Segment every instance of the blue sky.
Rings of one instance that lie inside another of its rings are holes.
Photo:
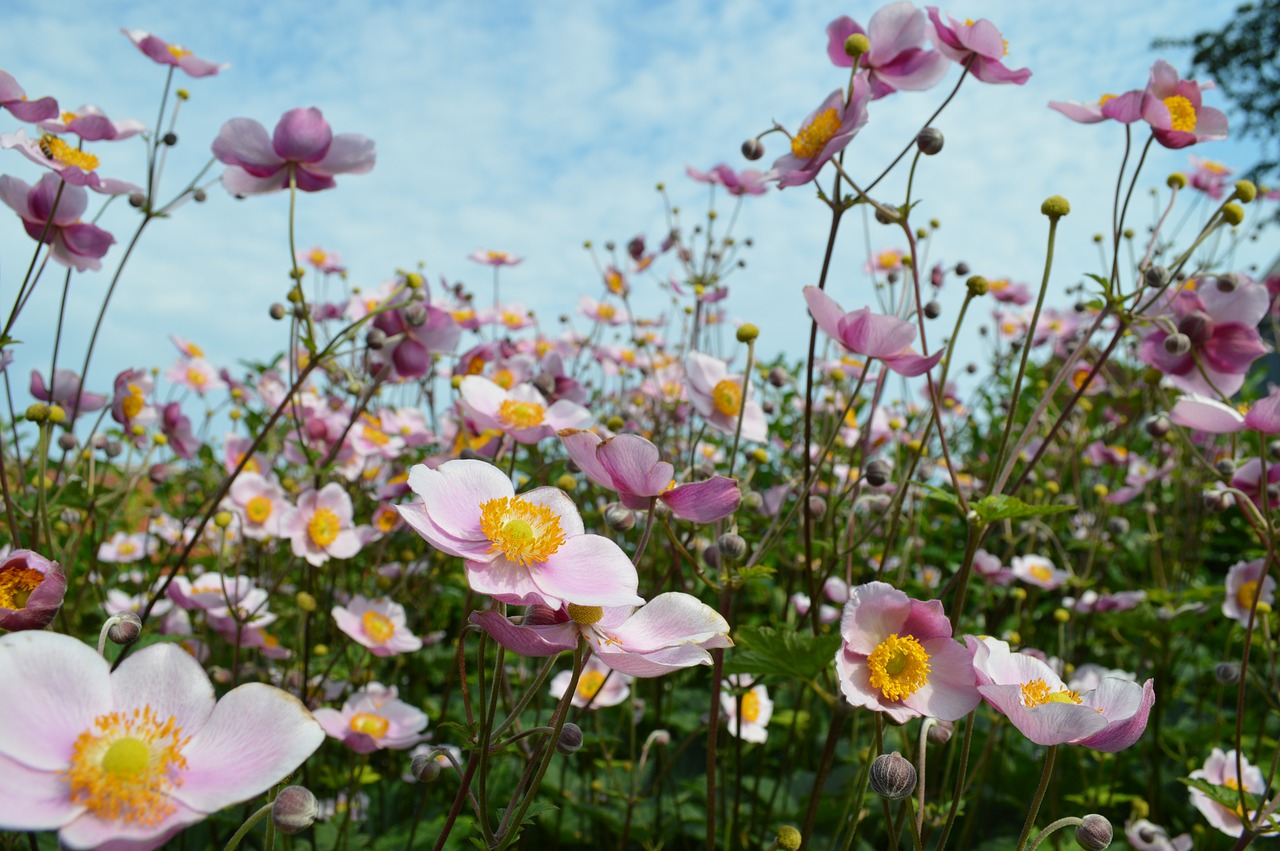
[[[355,284],[368,287],[421,261],[432,278],[463,279],[487,294],[489,272],[464,259],[476,248],[506,249],[529,259],[504,275],[504,293],[551,318],[600,288],[583,242],[625,241],[640,232],[657,241],[665,228],[656,181],[688,212],[702,209],[706,191],[683,176],[685,166],[744,165],[739,142],[778,121],[792,128],[846,77],[826,58],[824,26],[841,13],[866,23],[877,4],[789,3],[369,3],[229,2],[212,5],[171,2],[48,4],[11,0],[0,36],[0,63],[34,96],[52,94],[67,108],[94,102],[111,115],[153,122],[165,74],[117,32],[121,26],[148,30],[232,68],[214,78],[178,81],[193,93],[182,112],[165,179],[173,189],[202,166],[219,127],[228,117],[253,117],[270,128],[289,107],[318,105],[337,132],[362,132],[378,142],[378,166],[368,175],[340,178],[338,189],[300,199],[299,247],[317,244],[343,253]],[[978,273],[1038,283],[1046,228],[1038,206],[1048,194],[1065,194],[1074,208],[1061,227],[1052,301],[1067,304],[1061,290],[1098,265],[1091,235],[1106,229],[1123,136],[1117,124],[1080,126],[1045,108],[1049,100],[1085,100],[1146,84],[1154,39],[1220,25],[1224,6],[1184,0],[1156,4],[975,2],[941,7],[959,18],[989,17],[1009,39],[1008,65],[1033,69],[1026,87],[967,84],[937,125],[947,136],[945,151],[924,163],[917,181],[921,217],[941,220],[930,259],[968,262]],[[267,319],[267,307],[288,289],[287,198],[282,194],[236,202],[215,186],[206,204],[187,206],[149,228],[112,304],[89,383],[102,390],[123,367],[165,366],[175,357],[167,333],[194,339],[219,364],[269,356],[284,347],[284,326]],[[817,280],[827,216],[807,186],[748,200],[735,233],[755,239],[747,270],[733,278],[729,314],[761,326],[763,351],[800,351],[809,325],[799,290]],[[870,121],[849,149],[850,168],[864,179],[879,172],[945,95],[959,74],[955,69],[933,92],[904,94],[873,104]],[[848,309],[872,302],[863,266],[868,253],[900,242],[853,219],[837,251],[830,290]],[[101,271],[74,277],[61,363],[78,365],[98,304],[124,247],[116,245]],[[49,275],[18,323],[20,384],[34,363],[46,371],[61,277]],[[1,209],[0,300],[8,305],[35,245]],[[140,182],[143,152],[137,141],[96,145],[104,173]],[[1187,167],[1187,153],[1153,148],[1141,187],[1161,185],[1167,172]],[[1229,140],[1190,150],[1241,169],[1254,159],[1253,146]],[[34,181],[40,173],[15,153],[2,154],[0,171]],[[123,242],[132,228],[122,204],[102,220]],[[1255,246],[1257,262],[1269,263],[1275,244]],[[9,113],[0,113],[0,132],[17,127]],[[1134,225],[1147,225],[1150,203],[1143,203]],[[765,164],[781,151],[772,135]],[[960,287],[951,287],[946,304],[958,303]],[[1186,55],[1165,54],[1183,71]]]

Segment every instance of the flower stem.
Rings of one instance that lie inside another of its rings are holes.
[[[1058,745],[1051,745],[1047,750],[1042,774],[1016,847],[1016,851],[1021,851],[1025,848],[1050,780],[1052,776]]]

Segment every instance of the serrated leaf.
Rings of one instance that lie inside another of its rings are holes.
[[[1178,778],[1179,782],[1200,791],[1217,803],[1235,812],[1240,805],[1240,790],[1212,784],[1202,779],[1189,778]],[[1244,795],[1245,805],[1251,813],[1257,812],[1261,802],[1256,794],[1246,791]]]
[[[748,581],[756,579],[763,579],[772,576],[776,571],[774,567],[767,565],[762,565],[758,564],[748,567],[744,567],[738,571],[738,576],[741,580]]]
[[[841,643],[840,635],[813,635],[807,632],[797,632],[766,627],[741,627],[732,634],[736,647],[726,655],[724,673],[789,678],[812,679],[833,662],[834,656]]]
[[[971,504],[971,508],[988,524],[1003,520],[1076,511],[1076,506],[1066,505],[1030,505],[1015,497],[1001,494],[985,497]]]
[[[943,502],[957,508],[959,507],[959,502],[957,497],[952,493],[935,486],[923,482],[913,481],[911,484],[926,491],[926,497],[937,501]]]

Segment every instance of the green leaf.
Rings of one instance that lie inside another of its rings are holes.
[[[1240,790],[1212,784],[1202,779],[1194,778],[1178,778],[1179,782],[1196,789],[1202,792],[1215,802],[1235,812],[1240,805]],[[1260,800],[1256,794],[1245,791],[1244,798],[1246,806],[1251,813],[1256,813],[1260,806]]]
[[[971,504],[972,508],[987,524],[1007,519],[1015,519],[1033,516],[1063,513],[1076,510],[1076,506],[1066,505],[1030,505],[1015,497],[1001,494],[986,497]]]
[[[741,627],[732,634],[736,647],[726,655],[724,671],[730,674],[745,674],[811,680],[832,663],[841,642],[839,634],[814,636],[810,633],[776,629],[769,627]]]

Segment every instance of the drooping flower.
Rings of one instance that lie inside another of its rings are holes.
[[[982,700],[975,688],[971,653],[953,639],[951,626],[938,599],[927,602],[915,600],[886,583],[877,581],[851,588],[841,621],[842,648],[836,652],[835,663],[841,690],[850,704],[884,712],[899,723],[922,716],[955,721],[969,712]]]
[[[1151,126],[1157,142],[1168,148],[1179,149],[1199,142],[1226,139],[1228,131],[1228,117],[1219,110],[1202,105],[1202,89],[1208,87],[1189,80],[1181,80],[1177,71],[1167,61],[1159,60],[1152,66],[1150,79],[1142,101],[1142,116]]]
[[[867,70],[873,99],[879,99],[897,90],[921,91],[932,87],[944,76],[949,66],[946,57],[936,51],[925,48],[927,25],[925,14],[908,0],[898,0],[882,7],[873,14],[866,30],[847,16],[838,17],[827,26],[828,56],[837,67],[852,67],[855,61],[845,50],[846,40],[853,34],[866,34],[871,48],[858,59],[858,67]]]
[[[777,181],[779,188],[804,184],[814,179],[822,167],[836,154],[843,150],[867,121],[867,104],[871,98],[870,84],[863,75],[857,75],[852,82],[852,94],[846,104],[843,90],[836,89],[802,123],[799,130],[792,136],[789,152],[775,161],[770,172]]]
[[[1242,624],[1247,623],[1256,601],[1270,605],[1274,604],[1277,583],[1274,577],[1263,573],[1268,561],[1264,558],[1246,562],[1237,562],[1228,572],[1225,585],[1225,597],[1221,607],[1223,615]]]
[[[942,22],[937,7],[926,7],[933,26],[935,44],[944,55],[962,65],[968,65],[970,74],[981,81],[994,84],[1014,83],[1021,86],[1031,77],[1031,71],[1025,68],[1016,70],[1009,69],[1001,61],[1007,54],[1007,43],[997,28],[988,19],[970,20],[960,23],[948,15],[949,25]]]
[[[59,843],[70,848],[156,848],[185,827],[227,807],[263,793],[293,771],[320,745],[325,735],[299,700],[276,688],[259,683],[243,684],[217,701],[207,675],[195,659],[173,643],[154,644],[129,656],[113,672],[107,661],[75,638],[50,632],[30,631],[0,636],[0,681],[23,684],[0,692],[0,823],[10,830],[58,830]]]
[[[716,476],[704,481],[674,486],[674,466],[660,459],[660,453],[652,442],[636,434],[621,434],[606,440],[592,432],[567,428],[558,434],[570,457],[590,480],[601,486],[617,492],[623,505],[634,510],[647,510],[655,497],[667,504],[676,516],[699,523],[710,523],[733,514],[740,502],[741,494],[736,482],[726,477]]]
[[[88,205],[88,193],[79,186],[68,184],[64,186],[56,175],[46,174],[33,186],[8,175],[0,176],[0,199],[18,214],[28,235],[49,244],[52,258],[62,265],[81,271],[101,269],[101,260],[115,240],[111,234],[95,225],[80,221]]]
[[[28,549],[10,551],[0,563],[0,630],[15,631],[44,629],[53,619],[63,602],[67,584],[65,575],[60,565]]]
[[[401,750],[412,747],[422,741],[429,718],[421,710],[398,699],[397,687],[371,682],[349,697],[340,711],[328,707],[315,710],[315,719],[329,736],[337,739],[357,753],[367,753],[386,748]]]
[[[422,648],[422,640],[407,628],[405,607],[387,598],[371,600],[361,595],[355,595],[346,606],[333,606],[332,613],[335,621],[341,630],[358,643],[368,648],[374,656],[384,657],[403,653],[414,652]]]
[[[1193,841],[1190,835],[1185,833],[1171,839],[1167,830],[1145,819],[1139,819],[1125,824],[1125,837],[1136,851],[1192,851]]]
[[[1140,686],[1130,680],[1107,677],[1096,690],[1082,694],[1071,692],[1049,665],[1029,653],[1013,653],[1006,642],[988,637],[966,636],[966,642],[973,653],[973,668],[977,676],[978,690],[990,705],[1005,716],[1030,740],[1040,745],[1077,744],[1102,752],[1117,752],[1131,746],[1145,730],[1149,713],[1155,699],[1152,679]]]
[[[767,727],[773,712],[773,704],[764,685],[759,682],[747,689],[747,677],[732,675],[723,681],[720,701],[730,734],[749,742],[762,744],[767,741],[768,733]]]
[[[305,558],[313,566],[322,565],[331,558],[346,559],[355,556],[363,546],[354,526],[353,509],[350,497],[338,482],[331,482],[318,491],[311,490],[299,496],[295,509],[288,514],[282,525],[282,534],[290,538],[294,555]]]
[[[121,31],[142,52],[158,64],[178,67],[193,78],[197,78],[215,75],[231,66],[227,64],[216,64],[195,56],[191,51],[180,45],[168,43],[156,36],[142,30],[130,30],[122,27]]]
[[[71,370],[57,369],[53,374],[47,387],[42,376],[36,369],[32,372],[29,389],[32,396],[40,401],[61,406],[70,414],[73,409],[82,414],[99,410],[106,405],[106,397],[100,394],[90,392],[84,389],[79,375]]]
[[[1221,749],[1214,747],[1202,768],[1191,772],[1189,777],[1231,790],[1243,790],[1258,796],[1266,794],[1267,786],[1262,770],[1242,755],[1238,756],[1234,749],[1225,753]],[[1239,809],[1230,809],[1214,801],[1201,790],[1191,787],[1189,791],[1192,803],[1212,826],[1229,836],[1240,837],[1244,831]],[[1274,835],[1280,828],[1274,813],[1268,817],[1266,824],[1260,825],[1256,823],[1256,812],[1254,828],[1264,835]]]
[[[767,437],[767,426],[762,407],[748,395],[744,404],[744,386],[750,388],[749,376],[730,374],[726,362],[694,350],[687,355],[684,362],[687,388],[694,407],[712,428],[726,435],[734,435],[738,428],[739,413],[741,412],[741,439],[762,443]]]
[[[112,122],[101,109],[93,105],[83,105],[73,112],[56,113],[48,119],[40,121],[38,125],[42,130],[57,135],[68,133],[73,133],[85,141],[106,141],[126,139],[145,131],[145,125],[135,119],[124,119]]]
[[[911,377],[927,372],[940,361],[945,351],[942,347],[927,357],[915,353],[911,346],[916,336],[916,329],[911,323],[893,316],[871,313],[869,306],[846,314],[837,302],[817,287],[807,286],[803,291],[812,318],[827,335],[853,353],[881,360],[888,368],[901,375]]]
[[[507,649],[528,656],[550,656],[576,647],[580,638],[585,638],[595,656],[608,668],[636,677],[655,677],[682,668],[712,663],[708,650],[733,646],[727,621],[716,611],[689,594],[667,591],[636,610],[630,606],[610,607],[569,604],[559,610],[536,606],[517,624],[493,610],[472,613],[470,620],[479,625]]]
[[[738,173],[725,163],[719,163],[706,172],[702,172],[690,166],[686,166],[686,172],[693,180],[714,185],[721,185],[732,195],[737,196],[766,194],[767,190],[766,182],[770,177],[754,169],[745,169]],[[651,259],[651,254],[632,257],[642,264],[645,259]],[[643,241],[639,244],[643,252]]]
[[[615,706],[626,700],[630,694],[631,676],[611,669],[594,655],[589,657],[580,675],[571,703],[576,707],[589,707],[593,710]],[[572,671],[565,670],[556,674],[549,684],[549,691],[552,697],[558,699],[563,697],[572,679]]]
[[[45,97],[33,101],[28,99],[24,90],[11,75],[0,69],[0,108],[9,110],[19,121],[36,122],[57,116],[59,106],[53,97]]]
[[[237,118],[226,121],[212,145],[214,156],[228,166],[222,177],[223,185],[234,195],[262,194],[289,188],[291,174],[298,190],[310,192],[334,188],[336,174],[364,174],[374,167],[376,156],[373,141],[359,134],[334,134],[318,108],[294,108],[285,113],[269,137],[263,125],[253,119]]]
[[[449,312],[434,306],[416,303],[414,310],[423,309],[425,316],[421,323],[416,324],[407,320],[408,294],[403,293],[394,300],[395,309],[385,310],[373,318],[373,326],[385,334],[388,340],[382,348],[372,353],[371,361],[374,366],[390,363],[397,376],[410,379],[423,377],[430,370],[434,357],[452,352],[461,336],[462,327]]]
[[[614,542],[601,536],[586,534],[576,506],[563,491],[545,486],[517,495],[508,477],[491,464],[476,460],[452,460],[433,469],[418,464],[410,470],[409,485],[421,501],[397,507],[405,521],[438,550],[466,559],[467,580],[474,591],[517,605],[541,604],[556,607],[565,601],[585,606],[630,606],[644,602],[637,594],[638,577],[633,563]]]

